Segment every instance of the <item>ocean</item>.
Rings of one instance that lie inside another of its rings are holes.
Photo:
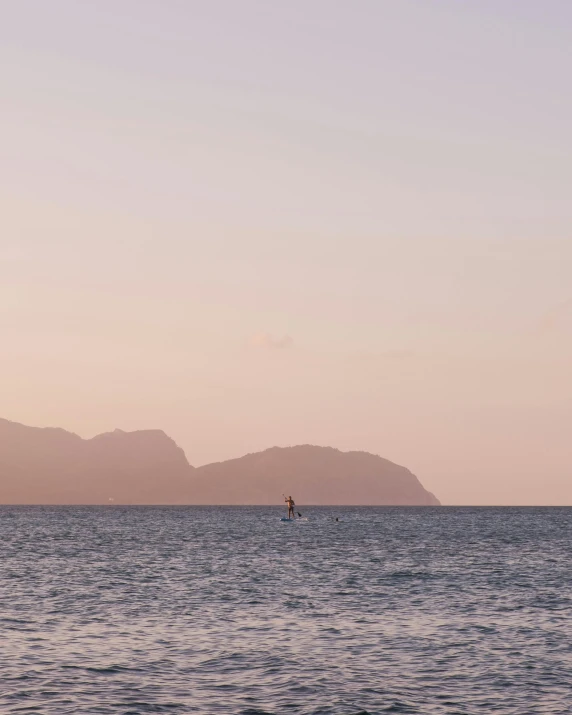
[[[359,713],[490,714],[572,713],[572,508],[347,508],[300,507],[308,521],[281,523],[282,509],[267,507],[5,507],[0,507],[0,712],[54,715],[169,713],[352,715]]]

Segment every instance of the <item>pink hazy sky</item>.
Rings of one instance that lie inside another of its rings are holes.
[[[0,416],[33,425],[57,425],[86,436],[118,427],[127,430],[161,427],[177,441],[195,466],[280,444],[312,443],[375,452],[409,467],[446,504],[572,504],[572,333],[571,242],[572,4],[567,0],[415,0],[287,0],[97,0],[20,0],[3,5],[0,23]]]

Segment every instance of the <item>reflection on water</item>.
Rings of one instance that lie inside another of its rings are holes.
[[[274,713],[351,715],[355,713],[572,713],[568,682],[572,668],[572,509],[307,508],[308,522],[280,523],[281,510],[269,508],[148,507],[0,507],[0,713],[70,713]]]

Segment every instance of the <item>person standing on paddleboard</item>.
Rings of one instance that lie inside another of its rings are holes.
[[[294,501],[291,496],[288,496],[285,500],[286,503],[288,507],[288,518],[290,518],[294,519],[294,508],[295,504]]]

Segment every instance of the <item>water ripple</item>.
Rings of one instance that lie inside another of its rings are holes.
[[[337,508],[310,508],[308,522],[280,523],[279,512],[271,508],[1,507],[0,512],[0,630],[0,712],[5,713],[77,714],[212,713],[239,715],[376,715],[381,713],[543,715],[570,713],[569,674],[572,670],[572,509]]]

